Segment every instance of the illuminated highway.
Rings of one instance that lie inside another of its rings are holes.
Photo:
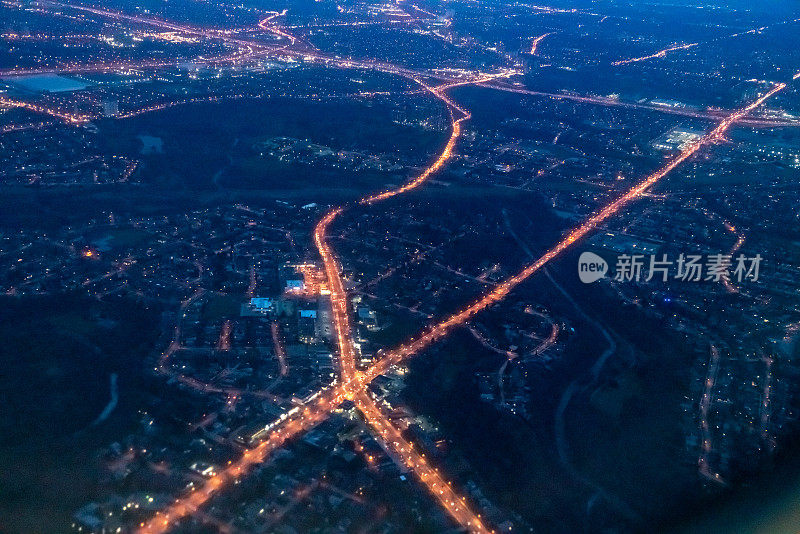
[[[640,57],[632,58],[613,62],[611,65],[618,66],[645,61],[652,59],[665,57],[668,53],[676,51],[689,49],[698,46],[700,43],[688,43],[690,44],[678,45],[666,48],[655,53]]]
[[[272,21],[279,16],[284,16],[288,10],[284,10],[281,12],[276,12],[258,22],[258,27],[271,33],[280,38],[285,38],[289,40],[292,45],[298,40],[292,35],[283,31],[277,26],[271,23]]]
[[[343,208],[335,208],[326,214],[316,226],[314,232],[314,241],[322,259],[329,285],[332,310],[332,316],[339,352],[339,360],[342,379],[347,388],[353,381],[356,374],[355,361],[356,350],[353,343],[350,318],[348,307],[348,298],[336,259],[327,242],[327,234],[329,226],[342,212]],[[348,397],[352,399],[352,391],[346,389]]]
[[[709,40],[702,43],[697,42],[671,46],[657,52],[643,56],[612,62],[612,65],[619,66],[646,61],[653,59],[665,57],[668,53],[686,50],[705,44],[713,43],[746,35],[756,34],[764,31],[770,28],[770,26],[762,26],[764,27],[755,28],[745,31],[739,32]],[[795,19],[784,21],[774,25],[775,26],[795,23],[800,22],[800,19]]]
[[[165,532],[182,518],[192,514],[219,490],[247,473],[250,467],[263,461],[286,442],[320,423],[345,399],[352,399],[381,438],[419,478],[456,521],[473,532],[484,532],[486,528],[478,516],[449,486],[413,448],[399,433],[365,392],[366,385],[380,375],[444,337],[453,329],[462,325],[481,311],[505,298],[512,290],[631,202],[641,197],[654,185],[705,146],[723,140],[730,127],[787,86],[781,82],[753,102],[729,115],[712,131],[685,148],[682,152],[620,197],[607,205],[570,232],[537,260],[462,310],[429,327],[419,335],[384,355],[364,373],[356,371],[353,357],[355,353],[351,336],[350,315],[347,308],[347,297],[336,260],[326,241],[327,230],[343,208],[335,208],[326,214],[314,230],[314,238],[324,262],[329,281],[343,380],[338,386],[327,390],[307,406],[288,416],[255,448],[244,453],[243,457],[209,480],[206,485],[181,498],[141,526],[140,532]],[[368,196],[361,202],[369,204],[393,195],[388,191],[375,196]],[[445,163],[439,157],[434,163],[439,168]],[[452,147],[449,141],[444,150]]]
[[[87,122],[92,118],[87,115],[70,113],[40,105],[10,98],[4,96],[0,96],[0,106],[5,107],[18,107],[36,113],[49,115],[58,119],[68,124],[77,125],[83,124]]]
[[[711,110],[705,111],[676,107],[624,102],[608,97],[562,93],[550,93],[527,90],[517,86],[498,83],[495,75],[478,82],[471,79],[453,80],[451,76],[444,76],[435,72],[423,72],[373,60],[353,60],[325,55],[274,24],[274,20],[287,12],[273,12],[258,22],[258,28],[270,32],[289,43],[280,46],[231,36],[229,31],[216,29],[205,29],[171,22],[148,16],[130,15],[117,11],[51,2],[41,4],[62,8],[72,9],[111,19],[137,23],[223,42],[233,46],[237,49],[229,54],[208,58],[198,58],[192,61],[204,64],[222,64],[276,54],[280,54],[317,62],[337,68],[371,70],[401,76],[424,85],[421,79],[425,77],[451,83],[440,87],[440,93],[450,87],[467,83],[479,83],[486,87],[514,93],[614,107],[641,109],[688,117],[721,120],[728,114],[722,110]],[[64,66],[51,68],[7,69],[0,71],[2,76],[64,72],[106,72],[139,68],[158,68],[176,65],[178,60],[146,60],[138,62],[114,62]],[[23,107],[35,112],[50,115],[70,124],[79,125],[96,118],[87,114],[70,113],[23,101],[6,99],[8,104]],[[160,103],[120,114],[117,118],[126,118],[193,101],[216,101],[220,97],[198,97],[197,99]],[[770,118],[759,119],[744,119],[743,124],[755,127],[800,127],[800,121]],[[686,45],[675,46],[647,56],[619,61],[614,64],[622,64],[641,61],[654,57],[662,57],[668,52],[695,46],[697,42]],[[444,95],[437,95],[452,108],[468,115]],[[534,39],[531,53],[535,52],[538,43],[551,33],[547,33]],[[503,78],[518,73],[513,70],[505,70]]]
[[[735,123],[787,86],[781,82],[751,103],[728,116],[714,130],[688,146],[668,163],[617,199],[613,201],[591,216],[583,223],[571,231],[536,261],[529,265],[519,273],[505,281],[467,307],[425,330],[417,337],[391,351],[381,360],[365,372],[364,379],[367,383],[387,371],[391,366],[419,352],[434,342],[444,337],[454,328],[463,324],[479,312],[500,301],[514,288],[561,254],[632,201],[639,198],[654,185],[704,146],[723,140],[725,134]]]
[[[345,209],[340,206],[328,212],[319,222],[314,230],[314,241],[323,263],[330,292],[333,322],[337,340],[342,377],[347,389],[355,381],[357,373],[355,364],[356,352],[351,333],[352,329],[348,307],[348,298],[336,259],[327,241],[328,228]],[[445,91],[455,86],[486,81],[505,74],[483,76],[472,81],[456,82],[436,87],[430,87],[417,80],[423,87],[447,105],[451,120],[451,134],[444,148],[436,160],[414,179],[396,188],[365,197],[358,203],[369,205],[405,193],[422,185],[431,175],[439,170],[452,155],[455,144],[461,133],[461,122],[469,118],[469,113],[452,101]],[[348,390],[348,397],[352,399],[353,391]],[[455,113],[460,113],[460,117],[455,119]]]
[[[251,466],[264,461],[268,456],[287,441],[325,420],[330,412],[346,399],[354,400],[372,426],[390,433],[391,423],[383,417],[380,410],[364,392],[367,384],[355,365],[355,353],[347,295],[337,261],[327,242],[327,232],[331,224],[342,212],[344,208],[334,208],[321,219],[314,229],[314,241],[323,261],[330,291],[333,321],[339,350],[339,361],[342,379],[339,385],[325,392],[302,410],[289,416],[274,429],[267,439],[251,450],[247,451],[241,459],[210,479],[202,488],[176,500],[171,506],[160,512],[149,521],[140,525],[140,533],[166,532],[179,520],[194,513],[215,494],[217,490],[243,476]],[[420,480],[446,509],[457,522],[476,532],[487,532],[480,519],[419,454],[412,450],[412,446],[400,436],[386,443],[418,475]],[[370,204],[418,187],[450,157],[456,140],[461,131],[457,126],[465,117],[453,120],[453,131],[442,153],[420,176],[397,189],[366,197],[360,203]],[[435,88],[425,87],[444,101],[452,112],[467,113],[443,93],[446,88],[469,82],[464,82]],[[180,346],[174,340],[162,357],[162,370],[165,360]],[[176,339],[181,330],[176,328]]]
[[[423,453],[417,451],[413,444],[403,437],[401,431],[389,419],[366,392],[362,390],[355,397],[354,402],[376,434],[397,456],[402,464],[416,475],[422,483],[456,522],[473,533],[486,533],[490,532],[481,519],[479,514],[472,510],[467,501],[454,490],[451,483],[446,480],[428,461]]]
[[[516,287],[647,191],[704,146],[721,141],[730,128],[786,86],[779,83],[752,103],[726,116],[714,130],[687,147],[678,155],[627,192],[598,211],[566,235],[538,259],[463,309],[428,327],[420,334],[381,356],[380,360],[363,372],[356,367],[357,350],[353,339],[349,299],[338,260],[328,242],[330,227],[344,211],[343,207],[333,208],[314,227],[313,240],[322,260],[329,291],[340,369],[340,381],[333,387],[323,389],[316,399],[287,413],[265,440],[210,478],[205,485],[177,498],[171,505],[140,526],[140,532],[163,532],[175,526],[181,519],[198,512],[219,490],[246,475],[251,467],[262,462],[289,440],[307,431],[326,419],[330,413],[346,399],[353,401],[377,436],[419,480],[458,524],[471,532],[481,533],[490,531],[475,510],[402,434],[367,393],[366,386],[378,376],[439,340],[486,308],[501,301]],[[458,85],[483,84],[496,89],[588,103],[666,111],[659,106],[621,103],[613,99],[533,92],[497,83],[497,79],[515,74],[513,69],[492,75],[479,75],[463,80],[441,77],[447,83],[434,87],[423,82],[422,77],[437,78],[437,76],[376,61],[358,61],[325,56],[309,49],[292,50],[232,37],[224,31],[200,29],[150,18],[86,7],[53,4],[121,20],[150,25],[224,41],[255,53],[281,52],[341,68],[360,68],[395,74],[415,81],[446,105],[451,119],[451,134],[438,157],[416,177],[396,188],[369,195],[358,201],[360,205],[369,206],[420,187],[451,158],[456,144],[462,133],[462,123],[470,118],[469,112],[453,101],[445,92]],[[9,99],[0,99],[0,105],[16,106],[51,115],[73,125],[89,121],[87,116],[72,115]],[[276,13],[260,21],[259,28],[296,44],[296,39],[273,24],[272,20],[283,13]],[[166,365],[168,359],[180,346],[180,326],[177,326],[173,341],[162,356],[160,370],[172,374]],[[713,118],[712,113],[674,109],[675,113],[694,117]],[[182,382],[205,391],[217,391],[190,378],[183,377]],[[220,335],[220,350],[229,346],[230,324]],[[650,57],[663,57],[667,52],[696,45],[691,44],[659,52]],[[535,54],[537,44],[546,34],[534,40],[530,53]],[[649,58],[636,58],[626,62],[641,61]]]
[[[366,392],[366,383],[356,369],[356,352],[352,336],[351,316],[348,307],[348,297],[335,256],[327,242],[327,231],[331,224],[342,212],[343,208],[335,208],[324,216],[314,230],[314,240],[323,262],[331,293],[332,314],[338,347],[340,371],[346,398],[352,400],[385,446],[394,452],[401,463],[411,470],[454,520],[469,531],[479,533],[489,532],[478,515],[451,486],[403,436]],[[451,119],[451,134],[444,148],[436,160],[414,179],[394,189],[366,197],[358,203],[370,205],[404,193],[420,186],[433,174],[439,170],[452,155],[455,144],[461,133],[461,122],[469,118],[469,113],[455,103],[445,94],[445,90],[458,84],[443,85],[435,88],[422,85],[447,105]],[[469,84],[493,78],[482,77]],[[456,118],[454,113],[460,113],[462,117]]]
[[[478,533],[489,532],[478,515],[451,486],[403,436],[366,392],[366,383],[356,369],[356,352],[353,342],[348,298],[336,259],[326,240],[329,225],[342,213],[342,208],[335,208],[325,215],[314,230],[314,240],[324,264],[331,292],[332,313],[339,352],[339,364],[346,397],[352,400],[386,447],[394,452],[401,463],[411,470],[454,520],[469,531]],[[455,103],[445,94],[445,90],[458,84],[451,84],[433,88],[425,87],[447,105],[451,119],[451,134],[444,148],[436,160],[414,179],[394,189],[365,197],[359,203],[370,205],[417,188],[442,167],[451,156],[456,142],[461,134],[461,123],[470,117],[469,113]],[[476,83],[493,77],[483,77],[468,83]],[[461,117],[455,118],[454,113],[460,113]]]
[[[181,58],[166,60],[112,61],[91,63],[67,64],[50,67],[29,67],[0,69],[0,76],[4,77],[59,73],[71,74],[80,73],[100,73],[121,72],[145,69],[155,69],[167,67],[174,67],[188,60]],[[199,57],[191,59],[193,64],[213,66],[255,58],[264,53],[258,51],[252,46],[238,47],[234,51],[210,57]]]
[[[559,100],[567,100],[604,106],[646,110],[687,117],[721,120],[728,114],[722,110],[711,110],[705,111],[686,108],[627,102],[608,97],[534,91],[515,86],[496,82],[499,76],[489,76],[484,81],[475,82],[471,79],[454,81],[452,77],[430,72],[423,72],[373,60],[355,60],[329,56],[315,50],[308,44],[273,24],[274,19],[286,13],[274,13],[258,22],[258,27],[283,37],[289,41],[286,45],[278,46],[257,41],[231,37],[228,32],[214,29],[205,29],[174,23],[151,17],[131,15],[105,9],[53,3],[54,6],[74,9],[112,19],[139,23],[228,43],[236,48],[235,52],[210,58],[198,58],[192,61],[203,64],[222,64],[276,54],[281,54],[318,62],[331,67],[349,69],[358,68],[402,76],[423,85],[422,77],[440,80],[451,84],[440,86],[442,90],[466,83],[478,83],[493,89]],[[5,69],[0,71],[2,76],[64,72],[108,72],[139,68],[158,68],[176,65],[178,60],[148,60],[139,62],[114,62],[64,66],[51,68]],[[14,101],[13,105],[25,107],[31,111],[50,115],[71,124],[83,124],[95,118],[87,114],[73,114],[21,101]],[[163,109],[184,103],[219,100],[219,97],[200,97],[193,99],[153,104],[140,109],[120,114],[117,118],[126,118]],[[800,121],[773,118],[763,119],[744,119],[743,125],[757,127],[800,127]],[[653,57],[662,57],[668,51],[683,49],[696,43],[669,48],[648,56],[615,62],[619,64],[640,61]],[[438,96],[447,102],[450,107],[467,115],[443,94]],[[551,33],[537,37],[534,41],[532,53],[539,41]],[[506,70],[503,78],[518,73],[513,70]]]
[[[640,197],[656,183],[689,158],[705,145],[720,141],[731,126],[775,94],[784,89],[785,84],[779,84],[751,104],[733,113],[724,120],[711,132],[687,148],[663,167],[649,176],[639,184],[598,212],[581,225],[572,231],[538,260],[527,267],[520,273],[504,282],[480,299],[460,312],[453,315],[426,330],[422,335],[399,347],[388,354],[358,378],[359,383],[367,384],[392,366],[417,353],[444,336],[452,329],[463,324],[479,312],[504,298],[514,288],[561,254],[579,240],[630,202]],[[369,413],[368,421],[375,427],[378,421],[384,429],[388,423],[380,415],[380,411],[366,394],[359,394],[356,398],[360,409]],[[462,523],[461,512],[457,517],[451,511],[451,515]]]
[[[643,103],[622,101],[609,97],[590,95],[581,95],[569,93],[551,93],[526,89],[512,85],[500,83],[495,80],[480,84],[485,87],[506,92],[533,96],[556,100],[563,100],[602,106],[644,110],[686,117],[721,121],[731,114],[731,111],[717,110],[703,110]],[[800,121],[768,118],[749,118],[745,117],[737,121],[742,125],[752,127],[800,127]],[[793,79],[800,78],[799,72]]]
[[[539,45],[543,39],[550,35],[552,35],[552,31],[551,33],[546,33],[537,37],[532,40],[531,47],[528,53],[531,55],[536,55],[537,51],[537,49]]]
[[[452,101],[444,92],[448,88],[469,83],[481,83],[497,76],[486,76],[470,82],[455,83],[432,88],[420,82],[425,88],[447,105],[451,120],[451,134],[443,150],[437,159],[418,176],[414,179],[394,189],[368,196],[358,202],[362,204],[373,204],[404,193],[416,188],[423,184],[431,175],[439,170],[452,155],[455,144],[461,133],[461,123],[470,118],[470,114]],[[456,119],[453,112],[459,112],[462,116]]]
[[[289,416],[263,441],[255,448],[245,451],[240,459],[232,463],[207,480],[202,487],[193,487],[189,494],[178,498],[166,509],[156,513],[150,520],[139,525],[139,532],[146,533],[166,532],[180,520],[197,512],[201,506],[209,501],[217,491],[245,476],[253,466],[261,463],[274,452],[292,438],[309,430],[326,419],[329,413],[343,401],[342,391],[335,391],[321,396],[310,405]]]
[[[274,13],[258,22],[258,27],[288,41],[285,45],[279,46],[231,36],[231,32],[217,29],[206,29],[171,22],[148,16],[132,15],[112,10],[44,1],[41,5],[62,9],[71,9],[114,20],[137,23],[226,43],[235,47],[235,51],[227,55],[210,58],[198,58],[196,62],[210,64],[241,61],[274,54],[298,58],[308,62],[316,62],[329,67],[348,69],[364,69],[400,76],[421,84],[435,95],[437,90],[429,88],[421,81],[422,77],[445,81],[451,84],[440,87],[438,96],[452,108],[461,110],[442,92],[448,88],[466,83],[473,83],[475,76],[454,80],[452,76],[443,76],[434,72],[422,72],[375,60],[355,60],[322,54],[306,42],[279,28],[272,20],[286,12]],[[177,64],[178,60],[147,60],[140,62],[113,62],[45,68],[13,68],[0,71],[3,76],[7,76],[64,72],[107,72],[137,68],[158,68]],[[35,112],[51,115],[70,124],[81,125],[97,117],[86,114],[71,114],[36,104],[2,98],[0,105],[23,107]],[[127,118],[181,104],[196,101],[214,101],[221,98],[211,96],[174,102],[156,103],[141,109],[119,114],[116,118]],[[499,76],[509,76],[518,72],[508,68]],[[496,76],[486,77],[484,81],[493,80]]]

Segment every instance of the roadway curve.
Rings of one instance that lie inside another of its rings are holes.
[[[312,428],[326,419],[329,413],[346,399],[353,400],[388,448],[392,449],[405,465],[415,471],[420,479],[457,522],[473,532],[489,532],[479,517],[427,461],[422,453],[417,452],[414,448],[389,421],[380,409],[365,392],[368,383],[356,368],[348,299],[336,257],[327,240],[329,227],[346,208],[336,207],[327,212],[315,227],[313,237],[322,260],[331,293],[332,315],[339,352],[339,362],[342,381],[338,386],[323,391],[321,395],[302,410],[290,415],[256,448],[246,451],[241,459],[208,480],[205,486],[177,500],[166,509],[157,513],[151,520],[140,524],[139,533],[165,532],[181,519],[196,512],[222,487],[240,478],[254,465],[262,462],[290,439]],[[445,92],[448,88],[473,83],[481,83],[503,75],[481,77],[471,81],[453,82],[436,87],[430,87],[417,78],[412,78],[446,105],[451,119],[451,134],[441,153],[419,176],[397,188],[366,196],[358,201],[357,205],[370,205],[420,187],[451,158],[456,143],[462,132],[461,123],[470,118],[470,114],[450,99]]]
[[[335,255],[327,241],[329,227],[345,209],[338,207],[329,211],[316,226],[314,233],[314,241],[323,262],[331,293],[332,315],[339,352],[339,363],[344,395],[354,403],[378,437],[403,465],[413,472],[440,504],[457,523],[471,532],[480,533],[490,532],[480,517],[451,485],[402,434],[373,399],[366,392],[367,383],[356,367],[356,352],[352,336],[351,315],[348,308],[349,299]],[[451,134],[440,155],[417,177],[399,187],[364,197],[357,203],[361,205],[371,205],[418,188],[422,185],[450,159],[456,143],[462,132],[461,123],[469,118],[470,114],[450,99],[444,92],[448,88],[467,83],[479,83],[490,78],[486,76],[474,81],[448,84],[433,88],[419,82],[433,95],[447,105],[451,120]]]
[[[626,193],[597,212],[569,233],[537,260],[462,310],[427,328],[417,337],[383,355],[381,359],[364,372],[355,374],[353,381],[343,382],[331,389],[324,390],[320,396],[302,410],[292,414],[254,449],[245,452],[242,458],[207,481],[206,485],[181,498],[140,526],[139,532],[165,532],[179,520],[198,511],[221,488],[238,480],[253,466],[266,460],[269,455],[289,441],[325,420],[330,412],[347,398],[352,398],[377,376],[384,373],[393,366],[414,355],[437,341],[484,309],[501,300],[515,287],[534,274],[632,201],[641,197],[655,184],[706,145],[719,142],[733,125],[784,88],[786,84],[778,84],[758,99],[728,116],[712,131],[687,148],[663,167],[656,171]],[[324,239],[328,227],[342,209],[337,208],[325,216],[320,237]],[[328,255],[337,277],[338,271],[331,249],[324,249]],[[368,420],[374,413],[368,404],[361,402]],[[349,317],[345,317],[340,332],[348,332]],[[423,484],[431,481],[422,477]],[[379,423],[384,418],[376,418]]]
[[[725,117],[714,130],[686,148],[669,162],[617,199],[605,206],[567,234],[541,257],[462,310],[427,328],[421,334],[384,355],[364,373],[356,370],[347,295],[335,255],[327,242],[328,229],[343,211],[343,207],[334,208],[325,215],[314,229],[314,240],[323,261],[331,292],[332,310],[338,345],[342,382],[332,389],[324,389],[318,397],[303,409],[291,414],[256,448],[245,452],[242,458],[208,480],[206,485],[181,498],[147,522],[140,525],[140,532],[164,532],[182,518],[196,512],[224,485],[237,481],[254,465],[262,462],[273,452],[287,441],[323,421],[331,411],[345,399],[353,400],[378,435],[418,477],[457,522],[472,532],[489,532],[481,519],[435,470],[426,461],[388,420],[384,413],[365,392],[366,386],[376,377],[439,340],[486,308],[504,299],[512,290],[633,201],[641,197],[653,186],[704,146],[721,141],[728,130],[771,97],[785,88],[786,84],[777,84],[757,100]],[[470,114],[453,102],[445,93],[446,89],[459,85],[489,82],[500,75],[447,84],[432,88],[420,81],[416,74],[393,66],[386,70],[415,80],[447,105],[451,118],[451,136],[438,158],[415,179],[395,189],[364,197],[358,204],[369,205],[418,188],[447,162],[461,132],[461,124]],[[330,64],[347,68],[358,65],[352,60],[327,60]],[[374,70],[383,70],[384,64],[369,63]]]

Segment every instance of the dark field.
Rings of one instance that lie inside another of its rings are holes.
[[[392,106],[375,102],[319,103],[289,99],[238,101],[215,104],[190,104],[122,121],[100,124],[101,136],[108,151],[138,157],[142,149],[141,135],[159,138],[163,143],[162,153],[145,154],[141,178],[147,183],[165,188],[214,191],[219,189],[284,190],[357,188],[363,191],[404,179],[408,171],[394,172],[362,171],[343,172],[317,162],[287,162],[261,156],[255,144],[276,137],[294,138],[327,147],[334,151],[355,151],[397,158],[410,165],[420,165],[429,159],[445,138],[445,133],[427,131],[392,123]]]
[[[52,297],[3,298],[0,308],[0,332],[3,342],[0,352],[0,388],[5,394],[0,416],[0,530],[7,532],[61,532],[67,529],[72,513],[100,490],[102,477],[97,464],[99,450],[124,436],[136,419],[138,402],[144,378],[143,358],[150,352],[158,332],[158,311],[126,299],[111,299],[102,303],[77,295],[61,295]],[[118,373],[119,402],[107,420],[92,425],[110,399],[110,373]],[[49,510],[46,516],[40,515],[43,509]]]

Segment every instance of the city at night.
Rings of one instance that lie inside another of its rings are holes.
[[[511,0],[0,0],[0,533],[346,534],[797,534],[800,530],[800,3],[794,0],[550,0],[545,4]]]

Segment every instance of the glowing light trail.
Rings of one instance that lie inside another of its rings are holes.
[[[710,133],[686,149],[669,163],[622,196],[608,205],[571,232],[539,259],[463,310],[428,328],[418,337],[393,350],[363,373],[356,369],[356,349],[353,341],[347,295],[336,258],[326,239],[329,227],[342,212],[344,208],[335,208],[325,215],[314,229],[314,240],[322,258],[331,294],[332,314],[338,346],[342,382],[335,387],[324,389],[314,401],[285,415],[284,419],[261,443],[207,481],[204,486],[181,498],[140,526],[140,532],[163,532],[174,526],[178,520],[196,512],[221,488],[240,479],[254,465],[262,462],[273,452],[287,441],[320,423],[345,399],[352,399],[382,440],[420,480],[458,523],[473,532],[488,532],[480,518],[429,463],[413,447],[392,424],[366,392],[366,384],[394,365],[422,350],[487,307],[503,299],[513,289],[633,200],[638,198],[657,182],[706,144],[720,140],[730,127],[785,86],[780,84],[751,104],[727,117]],[[316,59],[344,68],[360,67],[393,73],[415,80],[447,105],[452,127],[451,135],[438,158],[417,177],[395,189],[364,197],[359,203],[369,205],[415,189],[441,168],[452,155],[455,144],[461,133],[461,123],[471,116],[443,92],[458,85],[488,82],[502,75],[496,75],[455,82],[433,88],[423,85],[414,71],[376,62],[359,62],[305,53],[307,59]],[[252,43],[230,38],[215,30],[200,30],[149,19],[87,8],[75,7],[96,14],[167,27],[212,38],[221,38],[240,45],[257,46]],[[261,21],[261,29],[270,29],[269,18]]]
[[[654,185],[704,146],[722,140],[731,126],[777,93],[785,88],[786,84],[781,83],[776,85],[766,93],[751,103],[731,114],[709,133],[688,146],[668,163],[617,199],[607,205],[570,232],[536,261],[528,266],[519,273],[503,282],[469,306],[427,329],[417,338],[396,348],[365,372],[362,381],[368,382],[387,371],[391,366],[420,351],[446,335],[454,328],[463,324],[481,311],[505,298],[510,291],[569,248],[632,201],[639,198]]]
[[[393,450],[402,463],[415,473],[420,481],[439,502],[455,521],[468,530],[480,534],[489,532],[479,517],[466,502],[425,459],[390,421],[365,391],[366,384],[356,367],[356,353],[351,333],[352,328],[348,308],[348,298],[335,257],[326,240],[327,230],[332,222],[343,212],[342,208],[334,208],[325,215],[315,228],[314,239],[323,262],[330,287],[333,319],[339,351],[339,362],[345,396],[352,400],[387,448]],[[451,120],[451,134],[440,156],[416,178],[395,189],[365,197],[359,203],[369,205],[401,194],[420,186],[434,173],[438,171],[451,156],[455,144],[461,133],[461,122],[471,117],[468,112],[453,102],[444,92],[448,88],[467,83],[474,83],[494,78],[490,76],[467,82],[447,84],[434,88],[419,83],[447,105]],[[461,117],[456,120],[454,112],[462,113]]]
[[[278,27],[272,24],[272,20],[279,16],[285,16],[287,12],[286,8],[281,12],[276,12],[258,22],[258,27],[262,29],[270,32],[279,37],[286,38],[293,44],[297,41],[296,37],[282,30]]]
[[[532,40],[531,47],[529,53],[531,55],[536,55],[538,46],[543,39],[550,35],[552,35],[552,32],[548,33],[546,33],[537,37]]]
[[[669,47],[655,53],[649,55],[613,62],[612,65],[619,66],[639,62],[646,61],[652,59],[665,57],[668,53],[676,51],[689,49],[699,45],[699,43],[690,43],[688,44],[680,45]]]
[[[395,349],[363,373],[354,373],[353,379],[325,392],[300,412],[290,416],[254,449],[246,451],[243,457],[212,478],[202,487],[192,492],[189,496],[180,498],[146,523],[142,523],[139,531],[143,533],[165,532],[179,520],[197,511],[199,507],[208,502],[219,489],[243,476],[251,467],[262,462],[272,453],[291,439],[319,424],[346,398],[356,398],[369,423],[382,421],[364,400],[362,391],[367,384],[394,365],[422,350],[490,305],[500,301],[514,288],[630,202],[642,196],[647,190],[704,146],[722,139],[731,126],[784,88],[786,84],[778,84],[760,98],[730,115],[711,132],[691,145],[667,164],[572,231],[539,259],[468,307],[431,327],[418,338]],[[428,477],[425,466],[419,468],[426,477],[419,479],[431,488],[437,481]],[[325,229],[342,210],[338,208],[327,214],[323,220],[330,218],[324,225]],[[343,333],[349,331],[349,315],[340,326]],[[485,527],[480,523],[468,527],[474,530]],[[329,257],[333,261],[332,253],[327,249]],[[337,341],[342,341],[337,330]]]
[[[612,65],[616,66],[645,61],[652,59],[665,57],[668,53],[693,48],[702,44],[708,44],[722,41],[726,39],[731,39],[746,35],[756,34],[767,30],[771,26],[764,26],[746,31],[734,33],[729,35],[712,39],[703,43],[692,43],[681,45],[672,46],[658,52],[646,56],[613,62]],[[786,20],[776,24],[774,26],[790,24],[800,22],[800,19],[794,19],[792,20]]]
[[[327,213],[314,228],[314,240],[322,258],[331,294],[332,314],[339,352],[342,381],[337,387],[328,390],[301,411],[290,415],[269,434],[268,438],[253,449],[246,451],[243,457],[207,481],[206,485],[181,498],[146,522],[142,523],[138,531],[143,534],[166,532],[178,521],[198,511],[199,507],[208,502],[220,488],[238,479],[254,465],[262,462],[288,440],[312,428],[327,418],[328,414],[346,399],[355,399],[356,393],[364,389],[365,385],[355,367],[355,348],[352,341],[350,318],[347,308],[347,296],[335,257],[326,241],[328,227],[342,212],[344,208],[335,208]],[[460,82],[434,88],[422,85],[450,106],[455,104],[443,93],[446,88],[467,83]],[[425,181],[418,178],[395,190],[375,195],[386,198],[410,190],[409,184],[416,188]],[[431,167],[441,168],[447,158],[442,159],[441,154]],[[450,156],[455,140],[452,136],[445,148]],[[165,353],[166,357],[177,343],[173,342]],[[456,111],[465,113],[461,108],[456,106]],[[433,171],[422,174],[427,178]],[[456,513],[464,514],[465,507]],[[362,202],[366,203],[371,197],[366,197]]]
[[[5,107],[17,107],[25,109],[32,112],[49,115],[54,117],[68,124],[76,125],[83,124],[89,121],[91,117],[87,115],[79,114],[73,114],[50,108],[37,104],[0,96],[0,106]]]
[[[439,503],[450,515],[458,523],[473,533],[482,534],[491,532],[484,524],[479,515],[471,509],[465,498],[459,495],[452,486],[427,460],[424,455],[416,450],[413,444],[404,438],[400,431],[389,419],[363,389],[354,399],[356,405],[372,428],[383,442],[389,446],[407,468],[413,472]]]
[[[732,111],[718,110],[702,110],[643,103],[621,101],[611,97],[591,95],[583,95],[564,93],[553,93],[526,89],[493,81],[481,84],[485,87],[506,92],[527,95],[555,100],[563,100],[602,106],[644,110],[673,115],[712,120],[721,120],[729,115]],[[748,126],[757,127],[795,127],[800,126],[800,121],[768,118],[749,118],[743,117],[738,123]],[[793,78],[800,79],[800,72]]]

